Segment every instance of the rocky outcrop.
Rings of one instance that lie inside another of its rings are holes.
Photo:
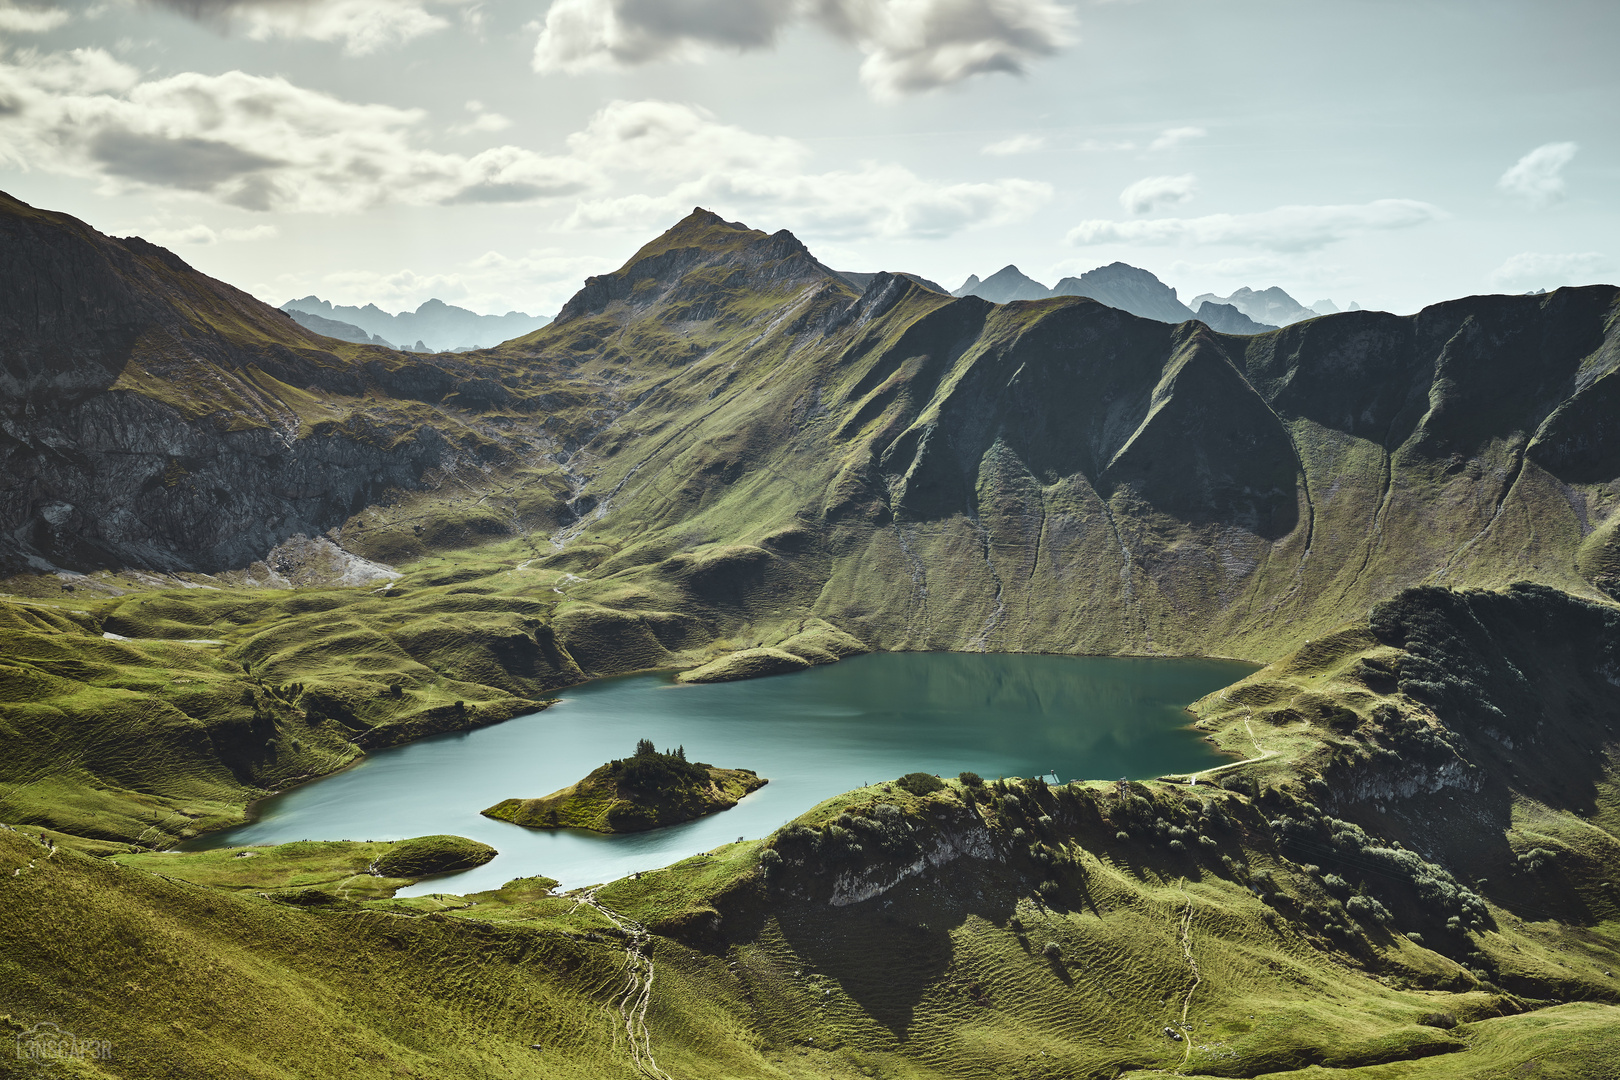
[[[989,831],[982,822],[970,814],[935,814],[928,831],[917,838],[912,858],[899,861],[874,861],[860,867],[843,870],[834,877],[829,903],[833,907],[849,906],[880,896],[906,881],[964,857],[987,860],[997,858],[997,852]]]

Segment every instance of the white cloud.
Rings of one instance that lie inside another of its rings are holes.
[[[450,126],[449,133],[457,135],[476,133],[491,133],[504,130],[511,126],[511,120],[500,114],[487,110],[483,103],[475,99],[465,103],[465,109],[474,115],[472,119],[463,124]]]
[[[57,9],[14,6],[0,0],[0,33],[40,33],[47,32],[65,23],[70,17],[67,12]]]
[[[1160,206],[1176,205],[1191,200],[1197,189],[1196,175],[1190,173],[1177,176],[1156,176],[1144,178],[1129,185],[1120,193],[1119,202],[1127,211],[1136,214],[1145,214]]]
[[[433,152],[414,144],[425,115],[419,110],[350,102],[274,78],[233,71],[215,76],[185,73],[150,81],[99,49],[44,55],[25,53],[0,64],[0,98],[14,106],[0,114],[0,158],[25,168],[103,179],[112,190],[151,188],[193,192],[243,209],[350,212],[385,203],[513,202],[582,192],[597,179],[591,167],[567,157],[548,157],[507,145],[469,156]]]
[[[137,230],[143,238],[165,247],[208,246],[221,242],[249,242],[274,238],[280,231],[273,225],[265,224],[249,227],[232,227],[217,231],[205,224],[198,223],[182,228],[171,228],[160,225],[148,225]]]
[[[1077,144],[1074,148],[1080,151],[1090,153],[1110,153],[1131,151],[1137,149],[1137,144],[1128,140],[1104,140],[1088,139]]]
[[[156,0],[163,5],[195,19],[225,28],[242,27],[252,39],[290,38],[342,43],[347,55],[364,55],[447,28],[450,21],[427,10],[425,0]],[[464,0],[432,0],[440,6],[458,4]]]
[[[941,237],[975,225],[1000,224],[1025,218],[1052,197],[1050,185],[1017,179],[955,184],[927,180],[898,165],[865,163],[853,170],[814,173],[804,170],[809,150],[792,139],[759,135],[717,121],[706,110],[665,102],[613,102],[568,141],[573,155],[594,166],[620,173],[635,173],[677,181],[663,194],[638,193],[581,201],[567,222],[571,227],[645,229],[664,225],[699,204],[731,216],[812,232],[820,236]]]
[[[225,228],[221,234],[224,240],[235,242],[250,242],[275,238],[280,233],[276,226],[268,224],[261,224],[256,226],[241,228]]]
[[[196,224],[182,229],[148,228],[141,231],[142,237],[163,247],[208,246],[217,243],[220,237],[213,229],[204,224]]]
[[[1562,171],[1574,157],[1579,147],[1574,141],[1543,144],[1523,156],[1498,179],[1497,187],[1503,191],[1526,198],[1533,207],[1544,207],[1563,199],[1565,186]]]
[[[1440,219],[1444,213],[1432,205],[1407,199],[1386,199],[1357,205],[1285,206],[1262,212],[1122,222],[1097,220],[1083,221],[1066,235],[1070,244],[1085,245],[1119,242],[1146,244],[1223,244],[1287,252],[1313,251],[1356,234],[1414,227]]]
[[[540,31],[533,62],[536,71],[569,73],[616,68],[659,60],[699,60],[710,49],[746,50],[770,47],[782,28],[809,19],[865,54],[860,78],[876,97],[891,97],[933,89],[989,72],[1021,74],[1031,61],[1052,54],[1072,40],[1073,13],[1051,0],[686,0],[681,4],[648,0],[554,0]]]
[[[792,172],[800,168],[809,155],[808,149],[791,138],[759,135],[718,121],[708,110],[690,105],[659,101],[613,101],[604,106],[582,131],[569,136],[567,142],[573,156],[601,167],[621,171],[635,171],[662,178],[680,177],[714,171]]]
[[[867,165],[857,170],[814,174],[712,173],[679,185],[662,197],[639,195],[581,202],[567,223],[575,227],[648,227],[666,223],[693,205],[703,205],[739,217],[830,237],[941,238],[974,226],[1005,224],[1026,218],[1052,197],[1050,185],[1022,180],[1001,180],[985,183],[942,184],[922,179],[899,165]]]
[[[610,102],[567,141],[567,153],[546,156],[517,146],[496,146],[470,156],[433,151],[417,145],[426,124],[423,111],[350,102],[277,79],[230,72],[215,76],[187,73],[151,81],[98,49],[61,54],[22,54],[0,63],[0,101],[15,104],[0,114],[0,160],[27,169],[102,179],[107,190],[160,190],[259,211],[350,213],[381,205],[535,201],[585,195],[567,221],[573,227],[662,227],[698,202],[771,224],[811,229],[824,236],[938,237],[976,225],[1005,223],[1027,217],[1052,197],[1051,186],[1019,179],[954,184],[922,178],[897,165],[874,163],[824,174],[807,171],[810,149],[793,139],[749,132],[694,106],[660,101]],[[212,243],[202,231],[179,231],[176,243]],[[612,195],[615,180],[633,183],[640,193]],[[475,102],[468,109],[477,120],[494,115]]]
[[[1208,131],[1200,127],[1185,126],[1167,129],[1152,141],[1149,145],[1149,150],[1156,151],[1169,149],[1189,140],[1206,136]]]
[[[1183,260],[1171,262],[1170,271],[1181,277],[1197,276],[1241,279],[1275,277],[1284,273],[1298,273],[1298,263],[1294,260],[1273,255],[1258,255],[1226,258],[1206,262]],[[1320,265],[1314,258],[1310,264],[1313,269]],[[1341,268],[1333,268],[1336,272]]]
[[[1036,151],[1044,148],[1046,142],[1043,137],[1025,134],[1021,134],[988,144],[981,148],[981,153],[994,156],[1007,156]]]
[[[1594,252],[1555,254],[1549,253],[1521,252],[1508,258],[1489,275],[1491,283],[1497,287],[1525,290],[1541,288],[1554,288],[1565,285],[1594,283],[1595,279],[1608,270],[1609,262],[1603,254]]]

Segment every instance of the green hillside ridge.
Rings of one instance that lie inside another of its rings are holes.
[[[227,891],[100,861],[0,830],[0,965],[17,974],[9,1021],[17,1031],[44,1017],[124,1047],[117,1076],[211,1076],[226,1062],[253,1075],[395,1075],[397,1069],[482,1069],[489,1075],[639,1075],[621,1035],[620,1007],[646,1000],[644,1044],[670,1077],[826,1077],[1118,1076],[1160,1070],[1189,1076],[1478,1077],[1602,1075],[1620,1063],[1620,900],[1610,880],[1620,852],[1620,741],[1612,732],[1620,695],[1601,667],[1620,652],[1620,612],[1532,585],[1503,591],[1414,590],[1194,707],[1217,739],[1253,729],[1269,755],[1198,782],[1044,784],[1037,780],[951,781],[918,796],[897,780],[833,797],[773,834],[600,887],[558,895],[544,878],[469,896],[288,902],[292,881],[216,879]],[[166,1002],[160,1021],[127,1007],[126,995],[65,989],[103,983],[112,964],[123,982]],[[1582,743],[1602,748],[1576,783],[1543,788]],[[1544,703],[1537,714],[1512,716],[1512,693]],[[186,863],[200,856],[147,855],[118,862]],[[1493,731],[1516,741],[1513,754],[1490,753]],[[1446,796],[1479,800],[1457,812],[1435,812]],[[1507,847],[1512,866],[1492,864],[1494,844]],[[1404,740],[1425,742],[1423,752],[1391,753]]]
[[[1116,1077],[1150,1069],[1208,1076],[1584,1077],[1619,1070],[1620,662],[1620,445],[1614,442],[1620,294],[1612,285],[1452,301],[1406,317],[1356,311],[1245,338],[1146,321],[1078,297],[994,305],[880,273],[859,294],[797,242],[696,212],[572,299],[552,326],[484,353],[422,358],[322,339],[141,240],[113,241],[72,218],[0,203],[3,414],[0,526],[0,891],[0,974],[8,1032],[47,1020],[120,1047],[114,1065],[80,1064],[89,1076]],[[156,852],[247,818],[254,800],[355,762],[369,749],[538,711],[556,690],[601,675],[679,668],[687,681],[754,676],[894,648],[1243,657],[1270,665],[1190,708],[1229,764],[1142,784],[892,783],[829,799],[774,834],[614,883],[561,895],[542,877],[467,897],[390,898],[383,878],[342,885],[362,847],[251,857]]]
[[[396,890],[427,877],[468,869],[488,862],[498,854],[493,847],[464,838],[451,836],[428,836],[393,842],[299,841],[277,845],[222,848],[196,852],[132,853],[111,856],[111,862],[188,882],[235,891],[263,891],[269,898],[304,904],[391,898]]]
[[[631,757],[609,761],[576,783],[541,798],[509,798],[482,811],[482,815],[532,828],[577,828],[606,833],[638,832],[672,825],[729,809],[745,796],[769,782],[751,770],[722,768],[686,760],[684,748],[658,753],[650,741],[642,739]]]

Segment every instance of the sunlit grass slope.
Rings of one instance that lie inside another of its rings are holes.
[[[1034,780],[881,783],[827,800],[776,833],[587,891],[559,897],[542,878],[467,897],[379,898],[388,882],[348,888],[366,845],[291,845],[245,860],[226,853],[123,856],[124,869],[2,832],[3,962],[21,973],[11,1021],[22,1028],[45,1018],[133,1049],[124,1075],[202,1075],[225,1064],[253,1075],[385,1075],[431,1069],[514,1076],[633,1075],[620,1006],[646,1004],[644,1044],[670,1077],[1109,1077],[1147,1069],[1226,1078],[1284,1075],[1455,1077],[1600,1075],[1620,1033],[1620,897],[1615,896],[1616,689],[1603,673],[1620,644],[1613,607],[1530,585],[1501,592],[1415,590],[1194,707],[1211,736],[1254,759],[1187,780],[1053,786]],[[67,988],[110,981],[163,997],[161,1015]],[[280,992],[273,1005],[238,1015],[236,994]],[[320,1038],[292,1040],[294,1014]],[[626,977],[652,972],[645,998]]]

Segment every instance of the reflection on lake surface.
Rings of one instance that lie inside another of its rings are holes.
[[[1056,773],[1061,780],[1141,778],[1202,768],[1222,761],[1187,724],[1186,704],[1253,671],[1252,666],[1231,661],[918,652],[865,655],[794,674],[732,683],[682,686],[663,673],[600,680],[564,691],[560,705],[497,725],[377,751],[352,768],[264,801],[258,821],[194,841],[191,848],[323,839],[386,840],[441,832],[492,843],[502,854],[484,867],[419,884],[403,893],[484,891],[519,876],[545,874],[569,887],[600,882],[672,862],[742,836],[761,837],[828,796],[916,770],[949,777],[968,769],[989,778]],[[537,831],[485,818],[478,812],[507,797],[539,797],[572,783],[611,758],[628,756],[643,736],[665,749],[683,744],[691,760],[755,770],[771,782],[728,811],[670,828],[614,837],[574,831]]]

